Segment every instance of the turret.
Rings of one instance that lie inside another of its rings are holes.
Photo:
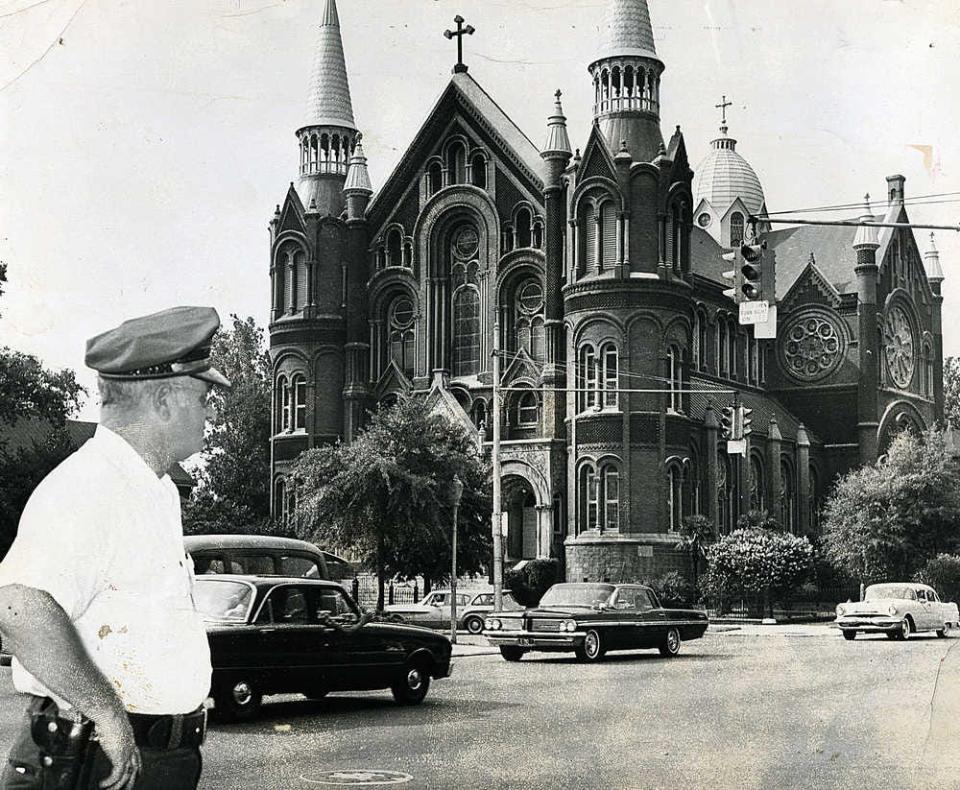
[[[852,245],[856,253],[855,271],[857,279],[858,300],[859,364],[860,370],[858,380],[858,437],[861,463],[865,465],[875,462],[877,455],[878,397],[880,354],[877,326],[878,316],[877,293],[878,271],[876,252],[879,246],[879,233],[874,221],[867,194],[864,212],[860,219],[864,224],[858,228]]]
[[[594,119],[599,125],[611,150],[616,152],[624,140],[633,160],[647,162],[653,160],[663,139],[660,127],[660,78],[665,66],[656,53],[647,0],[610,0],[601,29],[601,43],[596,59],[588,66],[594,87]]]
[[[362,135],[357,133],[355,146],[349,164],[343,190],[346,201],[348,219],[359,219],[363,217],[368,203],[373,191],[367,167],[367,160],[361,145]]]

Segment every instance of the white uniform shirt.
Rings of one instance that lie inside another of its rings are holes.
[[[124,439],[100,425],[92,438],[48,475],[32,494],[21,517],[17,538],[0,567],[0,586],[16,583],[49,592],[70,617],[89,655],[115,689],[128,711],[153,714],[189,713],[203,703],[210,689],[211,671],[209,648],[202,619],[195,610],[192,595],[193,574],[184,552],[179,496],[168,475],[160,479]],[[17,690],[41,696],[54,696],[14,659],[13,678]]]

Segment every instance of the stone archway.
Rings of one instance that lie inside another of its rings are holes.
[[[538,510],[536,496],[530,483],[524,478],[517,475],[506,475],[502,481],[504,510],[507,514],[507,533],[504,549],[507,562],[511,563],[525,559],[534,559],[538,557]]]

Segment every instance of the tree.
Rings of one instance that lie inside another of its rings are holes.
[[[389,576],[408,578],[420,575],[433,582],[449,578],[451,560],[452,482],[456,475],[463,483],[458,522],[458,570],[463,573],[479,573],[491,555],[488,469],[478,456],[472,435],[444,418],[426,413],[421,402],[402,397],[396,406],[373,413],[369,422],[352,444],[338,444],[307,450],[299,456],[288,479],[296,486],[295,518],[300,536],[359,557],[364,567],[378,574],[378,609],[383,609],[385,580]]]
[[[944,407],[944,414],[948,424],[960,430],[960,358],[954,357],[948,357],[944,360],[943,369]]]
[[[699,588],[699,568],[701,561],[706,559],[706,550],[715,537],[714,524],[704,515],[692,515],[683,519],[680,530],[680,539],[677,544],[677,549],[684,551],[690,556],[694,594]]]
[[[911,578],[924,562],[942,552],[954,553],[960,542],[960,482],[957,465],[946,451],[943,431],[935,429],[919,435],[906,431],[894,438],[886,456],[875,464],[852,471],[840,480],[824,511],[823,551],[833,564],[864,583]]]
[[[232,327],[216,334],[211,352],[212,364],[233,383],[230,389],[215,388],[212,395],[216,413],[206,437],[202,467],[197,473],[198,483],[184,511],[184,530],[192,534],[258,531],[272,531],[269,519],[271,372],[269,356],[266,351],[263,331],[250,316],[245,321],[232,314]]]

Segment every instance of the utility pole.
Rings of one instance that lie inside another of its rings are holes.
[[[502,508],[500,448],[501,442],[500,340],[499,307],[494,324],[493,351],[493,402],[492,406],[493,434],[492,458],[493,494],[492,530],[493,558],[494,612],[502,612],[503,602]]]
[[[459,507],[464,487],[458,476],[454,476],[452,483],[453,515],[452,532],[452,559],[450,589],[451,603],[450,641],[455,644],[457,640],[457,578],[458,574],[457,567],[458,521]]]

